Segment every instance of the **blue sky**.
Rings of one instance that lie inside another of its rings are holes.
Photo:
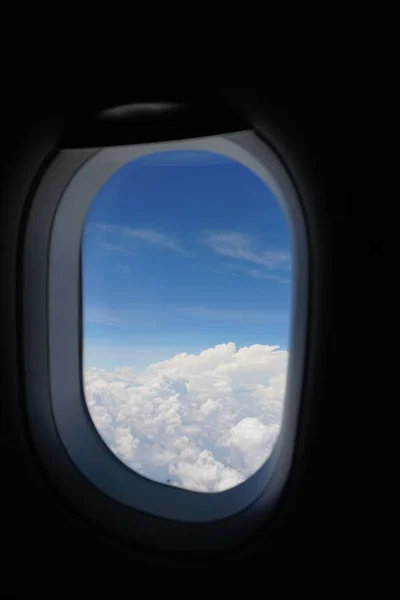
[[[279,345],[284,350],[288,345],[291,292],[291,247],[289,230],[282,212],[274,196],[261,180],[241,164],[208,151],[176,151],[152,154],[124,165],[99,190],[88,211],[82,243],[84,346],[84,368],[96,367],[108,370],[118,366],[132,366],[137,371],[154,362],[168,359],[180,352],[195,353],[232,340],[238,347],[259,344]]]

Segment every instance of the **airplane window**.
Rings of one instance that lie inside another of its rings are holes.
[[[87,406],[95,427],[106,445],[121,461],[144,477],[172,486],[199,492],[219,492],[236,486],[256,472],[269,458],[280,431],[285,393],[291,313],[292,269],[291,239],[288,225],[277,200],[262,180],[244,165],[220,154],[203,150],[160,151],[131,161],[114,173],[98,191],[87,213],[82,240],[83,380]]]

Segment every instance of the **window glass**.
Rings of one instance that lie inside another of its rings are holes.
[[[164,151],[139,158],[121,167],[99,190],[88,211],[82,239],[83,377],[86,402],[95,427],[108,447],[122,461],[141,475],[159,482],[199,492],[218,492],[236,486],[254,473],[269,457],[280,430],[285,393],[291,302],[291,242],[288,226],[278,202],[262,180],[243,165],[211,151]]]

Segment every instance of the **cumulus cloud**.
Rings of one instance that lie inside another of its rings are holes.
[[[111,372],[93,368],[84,372],[84,385],[87,403],[92,418],[102,438],[121,461],[144,476],[164,483],[200,492],[218,492],[235,486],[250,476],[265,462],[272,450],[280,429],[285,388],[288,353],[275,346],[260,345],[238,348],[230,341],[196,354],[179,354],[168,360],[152,364],[136,375],[132,368],[117,368]]]

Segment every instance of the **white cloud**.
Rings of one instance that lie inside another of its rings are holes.
[[[220,308],[208,306],[185,306],[178,309],[180,314],[186,315],[196,319],[205,319],[208,321],[212,320],[237,321],[243,323],[265,324],[274,320],[285,318],[287,318],[287,313],[277,312],[273,313],[265,311],[260,311],[248,309],[234,309]]]
[[[90,305],[84,307],[84,317],[87,322],[113,326],[118,326],[122,324],[121,316],[119,311],[110,309],[106,307],[100,306]]]
[[[254,278],[261,279],[275,280],[281,283],[289,284],[291,281],[287,278],[283,278],[279,276],[268,273],[265,272],[259,269],[251,269],[247,271],[249,275]]]
[[[129,466],[143,475],[155,480],[191,490],[215,492],[233,487],[254,473],[270,455],[280,427],[288,357],[288,353],[275,346],[257,345],[237,349],[233,342],[205,350],[198,354],[181,353],[168,360],[150,365],[137,375],[130,368],[118,368],[111,372],[93,368],[84,372],[85,393],[90,413],[100,434],[116,455]]]
[[[181,251],[181,250],[172,236],[167,235],[156,230],[148,228],[132,228],[125,226],[115,225],[109,224],[97,223],[95,224],[91,224],[91,229],[100,232],[112,234],[115,234],[126,239],[127,240],[138,239],[154,245],[165,247],[177,251]],[[121,246],[118,249],[123,252]],[[112,246],[116,249],[118,247]]]
[[[104,242],[101,242],[99,245],[102,249],[110,253],[119,252],[133,256],[137,256],[137,253],[127,248],[113,244]]]
[[[214,251],[222,255],[243,260],[272,269],[278,269],[284,267],[288,267],[290,263],[290,253],[273,250],[265,250],[260,252],[256,252],[251,249],[251,239],[243,233],[233,232],[222,232],[224,233],[212,234],[204,239],[205,244]]]
[[[286,321],[288,316],[287,312],[279,311],[271,312],[246,309],[230,309],[208,306],[195,306],[173,305],[138,307],[133,311],[129,307],[114,308],[103,305],[86,304],[84,308],[84,316],[85,322],[99,323],[111,326],[126,326],[143,323],[163,323],[167,320],[172,321],[183,316],[188,317],[192,320],[204,321],[207,323],[215,321],[224,321],[265,325],[272,322]]]

